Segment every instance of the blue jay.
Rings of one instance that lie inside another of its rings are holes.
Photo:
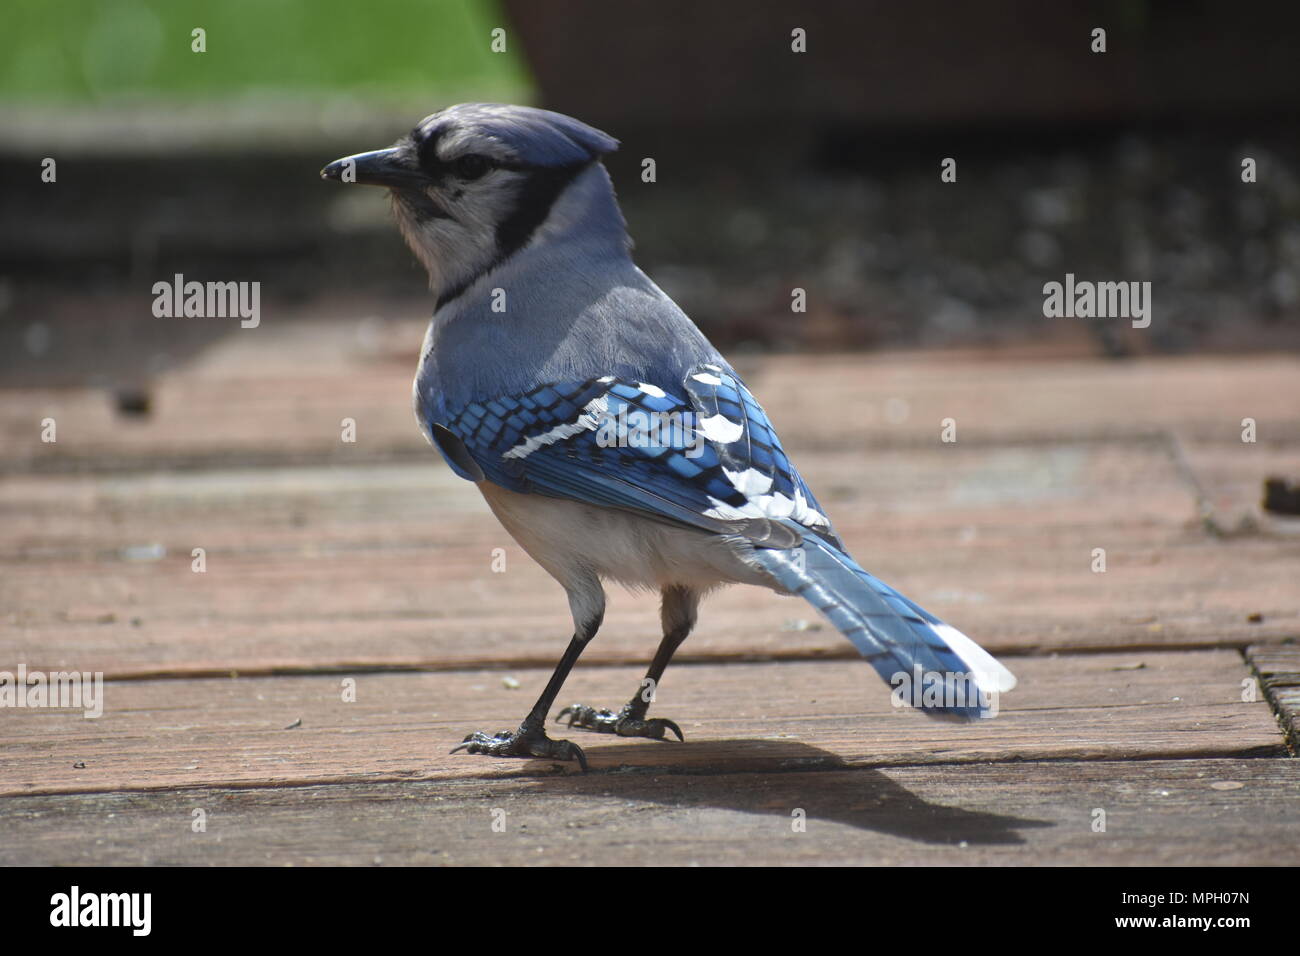
[[[652,694],[675,651],[693,629],[702,596],[724,584],[749,584],[803,597],[846,636],[903,701],[935,716],[967,720],[995,712],[996,695],[1015,686],[1012,674],[974,642],[869,574],[850,557],[822,508],[785,453],[771,422],[738,375],[676,304],[633,263],[626,227],[601,157],[617,149],[617,140],[571,117],[536,108],[465,103],[432,114],[392,147],[339,159],[322,169],[322,178],[386,187],[404,240],[426,268],[436,302],[414,382],[414,407],[423,432],[458,476],[475,483],[505,530],[566,590],[574,625],[573,637],[537,703],[515,731],[471,734],[452,752],[587,761],[578,745],[546,736],[545,720],[568,674],[602,622],[607,580],[660,592],[663,638],[637,694],[617,712],[574,703],[556,717],[573,728],[655,739],[682,732],[672,720],[646,717]]]

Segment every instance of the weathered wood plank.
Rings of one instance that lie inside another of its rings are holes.
[[[555,638],[570,627],[561,591],[507,536],[470,484],[432,464],[271,469],[129,476],[7,476],[0,483],[0,666],[65,667],[128,674],[380,665],[446,666],[550,659]],[[865,565],[994,650],[1095,649],[1134,646],[1238,646],[1300,634],[1293,583],[1300,575],[1300,549],[1286,536],[1259,534],[1219,540],[1198,524],[1194,499],[1163,449],[1067,445],[1049,449],[890,450],[864,473],[857,453],[810,454],[804,465],[851,548]],[[730,656],[852,656],[852,649],[800,602],[752,589],[731,589],[711,599],[683,655],[699,660]],[[653,597],[628,597],[616,587],[604,630],[589,652],[594,661],[643,660],[658,639]],[[1106,548],[1107,573],[1093,573],[1093,548]],[[206,573],[192,572],[192,549],[206,549]],[[504,574],[495,571],[498,547],[505,556]]]
[[[1262,645],[1247,648],[1247,659],[1262,681],[1264,691],[1273,706],[1284,731],[1288,737],[1293,753],[1300,751],[1300,646],[1290,645]]]
[[[959,443],[1062,442],[1077,440],[1147,439],[1164,432],[1210,442],[1238,440],[1242,417],[1257,418],[1263,442],[1300,442],[1300,361],[1291,356],[1151,358],[1124,363],[1083,360],[1033,361],[962,351],[767,357],[745,361],[743,371],[777,424],[800,422],[799,429],[782,429],[789,451],[822,448],[932,447],[938,442],[941,419],[957,420]],[[378,458],[429,453],[410,416],[410,387],[422,322],[394,324],[388,341],[410,344],[407,350],[369,348],[355,337],[360,324],[306,321],[229,336],[192,366],[160,376],[152,387],[153,414],[143,421],[118,417],[106,392],[91,390],[13,390],[0,405],[0,435],[6,469],[145,467],[161,462],[219,465],[235,461],[373,461]],[[41,420],[48,416],[60,423],[57,443],[40,441]],[[355,419],[359,441],[351,445],[340,442],[341,419]]]
[[[670,669],[653,712],[680,722],[688,742],[629,741],[574,730],[567,733],[586,749],[592,768],[607,771],[624,766],[720,773],[775,771],[828,759],[851,766],[1004,760],[1238,756],[1285,753],[1282,737],[1267,702],[1242,700],[1248,669],[1235,651],[1206,651],[1011,659],[1021,685],[1002,699],[1000,717],[958,726],[892,707],[887,687],[861,662],[800,662],[684,666]],[[344,703],[338,676],[138,681],[106,684],[104,716],[92,720],[70,711],[7,709],[0,713],[0,793],[479,777],[492,780],[536,773],[552,764],[446,753],[469,731],[515,727],[549,676],[549,668],[357,675],[356,702]],[[571,676],[558,702],[618,706],[636,691],[642,668],[581,666]]]
[[[1300,516],[1279,515],[1263,510],[1264,484],[1269,477],[1277,477],[1294,482],[1300,479],[1300,445],[1233,440],[1214,443],[1194,442],[1180,445],[1186,469],[1194,479],[1194,492],[1198,496],[1206,527],[1217,536],[1227,539],[1262,537],[1289,542],[1291,548],[1300,551]]]
[[[521,778],[509,781],[447,780],[260,789],[199,789],[158,793],[113,793],[12,797],[0,801],[0,865],[717,865],[721,864],[944,865],[1298,865],[1300,760],[1218,760],[988,764],[745,774],[681,774],[653,771]],[[207,832],[192,832],[195,809],[205,812]],[[806,819],[801,833],[792,824],[799,809]],[[1104,810],[1104,832],[1093,829]]]

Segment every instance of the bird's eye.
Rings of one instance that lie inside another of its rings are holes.
[[[455,159],[454,169],[457,176],[462,179],[469,180],[477,179],[486,173],[490,167],[490,161],[481,154],[468,154]]]

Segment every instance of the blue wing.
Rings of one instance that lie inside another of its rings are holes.
[[[674,389],[607,376],[580,382],[548,384],[523,394],[467,404],[445,423],[432,425],[433,438],[451,465],[463,477],[489,480],[515,491],[548,495],[633,511],[711,531],[742,534],[755,543],[754,557],[784,589],[805,598],[844,633],[896,692],[915,675],[914,692],[899,698],[936,717],[970,719],[996,713],[988,695],[1011,689],[1016,682],[1010,672],[968,638],[861,569],[844,550],[814,497],[787,457],[763,410],[732,372],[707,363],[691,369]],[[938,679],[920,694],[923,676]]]
[[[623,380],[614,376],[544,385],[522,394],[469,403],[440,425],[462,444],[470,463],[444,438],[437,443],[450,464],[464,477],[476,478],[474,464],[488,480],[515,491],[542,494],[635,511],[713,531],[734,530],[752,521],[785,519],[834,541],[828,518],[786,455],[765,413],[742,382],[729,370],[709,364],[693,367],[681,382],[664,385]]]

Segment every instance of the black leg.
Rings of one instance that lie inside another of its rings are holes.
[[[546,735],[544,728],[546,717],[567,677],[585,647],[601,624],[598,616],[586,625],[578,626],[566,650],[537,702],[515,731],[503,731],[495,735],[478,732],[468,735],[451,753],[463,750],[470,754],[481,754],[497,756],[547,758],[566,761],[575,759],[585,773],[588,768],[585,755],[579,747],[566,740],[553,740]]]
[[[638,692],[617,712],[606,709],[597,709],[580,703],[565,707],[557,716],[557,721],[567,720],[568,726],[623,736],[665,739],[669,729],[681,740],[685,738],[675,721],[659,718],[645,719],[649,706],[664,672],[675,652],[691,631],[696,620],[700,594],[683,586],[671,586],[663,590],[661,615],[665,632]]]

